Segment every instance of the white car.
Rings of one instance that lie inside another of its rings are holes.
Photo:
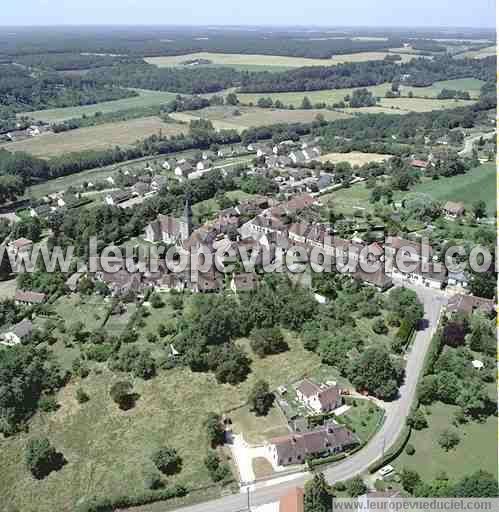
[[[394,467],[390,465],[385,466],[379,470],[379,474],[383,477],[385,477],[391,474],[395,471]]]

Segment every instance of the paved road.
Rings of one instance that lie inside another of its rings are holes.
[[[486,140],[489,139],[494,138],[497,132],[495,131],[484,134],[481,134],[465,139],[464,144],[464,149],[459,152],[459,156],[466,156],[471,155],[473,148],[474,143],[482,137]]]
[[[386,419],[381,429],[363,449],[344,461],[335,465],[324,471],[327,480],[331,483],[341,480],[345,480],[365,471],[376,460],[382,456],[383,450],[388,450],[396,440],[404,427],[406,418],[410,410],[415,393],[417,384],[424,362],[425,356],[438,323],[442,307],[446,302],[446,297],[440,292],[419,287],[414,289],[417,293],[424,306],[427,325],[417,333],[412,349],[407,358],[405,383],[400,389],[400,396],[396,401],[386,404]],[[250,504],[255,506],[276,501],[292,487],[297,486],[302,486],[310,476],[304,474],[289,477],[285,482],[274,480],[258,484],[258,488],[250,490]],[[225,497],[217,500],[179,509],[184,512],[235,512],[247,510],[247,497],[244,493]]]

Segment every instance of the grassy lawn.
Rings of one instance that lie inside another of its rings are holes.
[[[429,427],[420,431],[413,431],[409,442],[414,445],[416,452],[412,457],[404,453],[395,461],[394,466],[399,470],[405,467],[416,470],[424,480],[433,480],[439,471],[445,471],[451,479],[458,479],[470,474],[479,469],[485,470],[497,476],[498,467],[497,452],[497,434],[498,428],[497,417],[489,417],[485,423],[471,422],[459,427],[461,441],[454,449],[447,452],[439,446],[437,441],[441,431],[451,426],[453,413],[458,407],[437,403],[425,409],[432,414],[427,414]]]
[[[25,151],[36,156],[45,157],[57,156],[67,153],[92,149],[97,150],[113,148],[117,145],[124,146],[133,145],[137,140],[141,140],[162,131],[163,135],[175,135],[186,131],[186,126],[174,123],[164,123],[157,117],[145,117],[126,121],[76,129],[58,134],[48,133],[37,137],[2,145],[2,147],[10,151]]]
[[[205,59],[211,61],[212,64],[231,66],[255,66],[271,67],[275,66],[288,68],[310,66],[324,66],[347,62],[362,62],[372,60],[382,60],[389,54],[386,52],[367,52],[334,56],[329,59],[320,59],[267,55],[226,54],[222,53],[199,52],[186,55],[157,57],[145,58],[146,62],[162,67],[168,67],[181,65],[185,61],[197,59]],[[413,57],[404,55],[401,62],[406,62]]]
[[[442,178],[438,180],[426,180],[415,186],[412,191],[425,193],[430,195],[435,199],[442,202],[449,201],[463,201],[467,207],[471,207],[473,203],[479,199],[484,200],[487,204],[489,215],[493,215],[496,209],[496,168],[494,163],[485,163],[469,171],[463,175],[447,178]]]
[[[200,215],[209,217],[221,210],[220,206],[214,197],[213,198],[197,203],[192,207],[195,216],[200,216]],[[239,202],[251,200],[253,198],[258,197],[244,192],[240,190],[236,190],[234,191],[230,191],[225,194],[231,199]]]
[[[137,90],[140,96],[124,99],[104,102],[90,105],[43,110],[19,114],[29,116],[36,120],[42,120],[51,123],[60,122],[69,119],[81,117],[84,115],[91,116],[98,112],[107,113],[117,112],[122,110],[141,107],[146,107],[159,105],[167,103],[175,98],[176,93],[147,90]]]
[[[248,405],[230,413],[230,417],[233,425],[233,429],[236,434],[243,434],[246,442],[253,444],[260,444],[272,438],[287,435],[289,431],[286,420],[279,408],[275,406],[271,408],[267,416],[257,416],[251,411]]]
[[[354,399],[352,406],[348,411],[339,417],[339,421],[345,425],[360,438],[361,442],[365,442],[371,438],[380,428],[384,414],[383,410],[367,399]]]
[[[1,281],[0,284],[0,300],[10,299],[14,297],[17,289],[17,281],[14,277],[14,279],[10,279],[5,281]]]
[[[359,183],[347,188],[343,188],[330,194],[327,194],[321,197],[321,202],[325,204],[329,203],[335,212],[340,212],[346,215],[351,215],[357,211],[366,212],[372,212],[373,208],[371,203],[369,201],[370,190],[366,188],[365,183]]]

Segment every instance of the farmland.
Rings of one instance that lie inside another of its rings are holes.
[[[92,116],[97,112],[106,113],[112,113],[128,109],[160,105],[168,102],[175,98],[176,94],[168,92],[164,92],[148,90],[138,90],[139,96],[120,100],[103,102],[91,105],[43,110],[24,113],[22,114],[30,117],[37,121],[44,121],[50,123],[55,123],[74,118],[82,117],[83,115]]]
[[[320,160],[324,162],[328,161],[334,164],[341,162],[349,162],[352,166],[356,165],[361,166],[367,163],[374,162],[382,162],[392,157],[392,155],[371,153],[352,152],[348,153],[329,153],[321,156]]]
[[[443,108],[452,108],[465,105],[466,102],[450,100],[438,100],[434,99],[444,88],[470,92],[471,98],[477,98],[484,82],[470,78],[435,82],[432,86],[424,87],[416,87],[400,86],[401,95],[406,97],[411,91],[415,98],[395,98],[393,104],[391,99],[385,99],[386,92],[391,89],[391,84],[386,83],[366,88],[376,97],[381,98],[380,105],[389,108],[394,105],[406,110],[424,111]],[[272,93],[239,93],[238,97],[242,104],[257,103],[259,98],[271,98],[274,102],[278,100],[287,105],[300,106],[305,96],[309,98],[312,104],[323,103],[330,105],[344,100],[345,96],[353,94],[354,88],[312,91]],[[427,97],[434,100],[423,103],[417,99]]]
[[[293,110],[263,109],[255,107],[242,107],[237,109],[233,109],[224,107],[210,107],[205,109],[192,112],[188,112],[177,114],[172,114],[172,117],[177,120],[187,122],[194,119],[202,118],[211,120],[216,129],[235,129],[239,131],[252,127],[270,125],[280,123],[294,123],[299,122],[308,123],[313,121],[319,113],[327,120],[334,120],[349,117],[344,113],[321,110]]]
[[[495,56],[497,51],[497,50],[496,46],[491,46],[478,50],[471,50],[458,55],[457,57],[460,58],[474,58],[478,59],[485,58],[489,56]]]
[[[175,135],[185,131],[185,127],[179,124],[162,122],[158,117],[147,117],[116,123],[112,123],[74,130],[57,134],[49,133],[33,138],[5,144],[1,147],[11,151],[25,151],[33,155],[43,157],[50,157],[90,149],[96,150],[112,148],[117,145],[126,146],[133,145],[136,141],[158,133],[160,129],[164,135]]]
[[[466,174],[449,178],[442,178],[439,180],[426,180],[414,187],[414,191],[428,194],[438,201],[462,201],[469,209],[476,200],[480,199],[485,201],[490,215],[496,210],[496,168],[494,163],[487,163],[469,171]]]
[[[103,497],[126,493],[131,495],[143,492],[143,471],[152,468],[150,457],[155,449],[165,444],[175,447],[183,459],[183,471],[167,480],[169,484],[180,483],[196,487],[211,484],[203,462],[208,446],[203,423],[208,411],[221,412],[244,403],[251,387],[258,378],[265,378],[274,387],[285,381],[293,381],[319,364],[318,356],[304,350],[299,340],[290,336],[288,340],[291,350],[287,353],[253,361],[253,371],[246,382],[238,386],[218,385],[212,375],[192,372],[184,368],[170,370],[149,381],[134,380],[134,389],[140,396],[135,407],[129,411],[120,411],[109,397],[109,388],[119,377],[102,368],[82,381],[73,379],[58,395],[59,410],[51,415],[40,413],[33,419],[29,433],[0,441],[4,463],[0,469],[0,490],[4,503],[13,503],[24,512],[51,512],[55,510],[73,510],[77,502],[92,495]],[[23,451],[29,438],[47,435],[53,443],[66,457],[67,463],[61,471],[55,472],[42,481],[34,480],[23,464]],[[76,389],[81,386],[90,395],[90,401],[82,406],[75,399]],[[240,345],[248,346],[243,340]]]
[[[186,55],[158,57],[145,58],[146,62],[162,67],[168,67],[181,65],[185,61],[200,59],[208,60],[213,64],[227,66],[249,66],[289,68],[309,66],[321,66],[334,65],[347,62],[361,62],[373,60],[382,60],[389,54],[386,52],[367,52],[334,56],[329,59],[315,59],[299,57],[292,57],[268,55],[232,54],[200,52]],[[405,55],[401,57],[403,62],[411,60],[412,56]]]

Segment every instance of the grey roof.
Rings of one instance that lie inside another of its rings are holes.
[[[18,336],[19,338],[23,338],[31,334],[33,330],[33,325],[31,321],[27,319],[23,319],[22,321],[15,325],[8,331],[6,332],[11,332]]]

